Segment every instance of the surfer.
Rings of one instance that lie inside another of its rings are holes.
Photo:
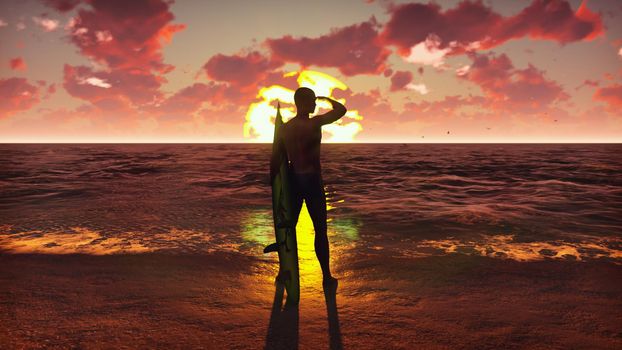
[[[296,223],[304,200],[313,223],[315,233],[314,248],[323,273],[323,284],[329,284],[336,283],[336,279],[331,274],[329,264],[329,244],[327,234],[327,219],[326,198],[321,174],[320,157],[320,147],[322,134],[321,127],[334,122],[341,118],[348,111],[342,104],[330,98],[322,96],[316,97],[314,91],[304,86],[296,90],[294,97],[297,112],[296,116],[283,125],[283,139],[289,161],[289,166],[293,181],[294,217]],[[333,109],[327,113],[310,118],[309,115],[316,110],[316,99],[325,100],[331,104]]]

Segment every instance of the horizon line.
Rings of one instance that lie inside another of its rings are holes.
[[[378,141],[374,142],[322,142],[326,145],[331,144],[622,144],[622,141],[512,141],[514,142],[506,141],[492,142],[488,141],[476,142],[437,142],[433,141],[429,142],[421,142],[395,141],[389,142]],[[38,144],[42,145],[49,144],[132,144],[140,145],[149,144],[169,144],[173,145],[192,144],[239,144],[250,145],[254,144],[271,145],[272,142],[191,142],[176,142],[172,141],[153,142],[149,141],[145,142],[101,141],[81,141],[39,142],[26,141],[10,142],[0,141],[1,145],[13,145],[26,144],[31,145]]]

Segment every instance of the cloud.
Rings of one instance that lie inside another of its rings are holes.
[[[578,86],[575,90],[578,90],[584,87],[589,86],[594,87],[598,87],[600,84],[601,83],[595,80],[586,79],[582,84]]]
[[[374,89],[367,92],[355,92],[351,89],[343,90],[336,89],[333,93],[336,99],[346,98],[346,107],[350,110],[355,110],[368,121],[379,119],[383,121],[393,120],[396,114],[396,113],[387,99],[383,97],[379,89]]]
[[[429,101],[425,100],[420,102],[410,102],[405,104],[406,114],[410,114],[414,113],[415,116],[422,118],[422,117],[429,118],[441,118],[441,116],[455,115],[457,111],[460,107],[476,105],[483,103],[483,98],[478,98],[458,96],[454,95],[455,96],[445,96],[442,100],[434,101]]]
[[[429,90],[426,85],[422,83],[418,84],[417,84],[409,83],[411,84],[407,84],[406,87],[407,89],[415,91],[421,94],[422,95],[427,95],[429,92]]]
[[[622,56],[622,48],[620,48],[618,52],[618,54],[621,58]]]
[[[59,21],[47,18],[37,17],[32,17],[33,22],[42,28],[44,31],[49,32],[53,31],[57,29],[59,25]]]
[[[602,101],[607,103],[610,108],[615,109],[619,111],[622,106],[622,85],[619,84],[615,84],[610,86],[597,89],[594,95],[594,99]]]
[[[515,68],[507,55],[503,54],[499,55],[489,54],[471,54],[473,61],[468,72],[460,77],[479,85],[486,97],[490,108],[510,110],[517,112],[532,112],[540,110],[555,102],[567,100],[569,96],[565,93],[559,84],[546,78],[544,71],[539,70],[530,64],[524,69]]]
[[[227,82],[233,85],[244,87],[255,84],[268,76],[269,72],[282,65],[281,62],[271,60],[269,57],[264,56],[258,52],[254,51],[246,54],[226,55],[218,54],[211,57],[203,67],[208,77],[215,80]]]
[[[1,19],[0,20],[0,28],[3,27],[9,26],[8,25],[8,23]]]
[[[451,50],[451,48],[440,49],[441,43],[440,38],[432,34],[427,37],[425,41],[419,43],[411,47],[410,52],[407,56],[403,56],[405,61],[417,64],[430,65],[439,68],[444,64],[445,57]]]
[[[104,42],[102,43],[108,42],[113,40],[113,38],[110,32],[106,30],[104,31],[96,31],[95,34],[96,40],[101,43]]]
[[[283,61],[297,63],[304,67],[314,66],[323,67],[334,67],[340,70],[344,75],[351,76],[359,74],[375,74],[383,72],[387,58],[391,52],[378,41],[377,22],[373,19],[362,23],[333,30],[328,34],[315,38],[309,38],[305,37],[295,38],[289,35],[278,39],[266,39],[266,44],[270,49],[274,58]]]
[[[121,108],[125,109],[133,107],[139,107],[155,103],[163,98],[162,94],[159,90],[165,79],[143,71],[131,69],[125,70],[118,69],[106,72],[102,71],[95,71],[89,67],[65,65],[63,86],[70,95],[90,102],[103,109],[112,109],[117,110]]]
[[[103,80],[96,77],[90,77],[85,79],[81,80],[80,84],[90,84],[90,85],[99,87],[107,89],[111,87],[112,85]]]
[[[169,23],[174,19],[168,2],[157,0],[137,0],[133,1],[113,0],[93,0],[89,2],[91,8],[81,9],[68,25],[71,34],[70,39],[79,49],[82,54],[112,69],[125,69],[130,68],[139,69],[160,74],[170,72],[175,67],[164,63],[161,51],[164,42],[168,42],[174,33],[184,29],[186,25],[174,24]]]
[[[13,77],[14,78],[0,79],[0,96],[4,96],[0,100],[0,119],[5,118],[19,111],[23,111],[29,109],[40,101],[39,96],[39,88],[36,86],[28,83],[26,79]]]
[[[80,4],[81,0],[43,0],[44,3],[48,6],[57,10],[61,12],[66,12],[70,11]]]
[[[9,64],[12,70],[26,71],[27,70],[27,66],[25,62],[21,57],[16,57],[18,58],[14,58],[9,61]]]
[[[381,41],[385,44],[397,47],[399,54],[404,57],[413,56],[412,51],[415,47],[415,54],[411,61],[420,56],[427,57],[434,53],[438,56],[490,49],[507,41],[527,37],[538,39],[556,41],[563,44],[583,40],[591,40],[603,33],[602,15],[591,12],[584,2],[575,13],[568,2],[564,0],[533,0],[530,5],[514,16],[504,17],[482,2],[465,0],[458,3],[455,7],[443,11],[440,6],[434,3],[423,4],[419,3],[410,3],[390,6],[389,11],[391,16],[380,36]],[[424,45],[431,34],[436,38],[431,45]]]
[[[212,106],[203,110],[213,112],[219,110],[235,110],[240,112],[240,117],[243,115],[239,109],[247,106],[240,106],[237,102],[238,99],[231,95],[240,90],[227,84],[210,82],[208,83],[196,83],[180,90],[166,99],[159,105],[155,108],[149,109],[156,115],[165,120],[180,119],[187,119],[197,112],[207,104]]]
[[[24,30],[26,27],[25,23],[20,21],[21,22],[16,23],[16,30],[19,31]]]
[[[396,71],[391,78],[391,82],[390,91],[395,91],[404,90],[408,84],[412,81],[413,77],[412,73],[408,71]]]
[[[505,19],[498,32],[500,42],[527,36],[532,38],[556,41],[563,44],[583,40],[592,40],[603,33],[603,22],[600,14],[594,13],[588,9],[587,2],[583,1],[577,11],[573,11],[568,1],[562,0],[534,0],[532,4],[516,15]]]
[[[471,65],[465,65],[455,70],[456,74],[459,76],[463,76],[467,74],[471,67],[469,66]]]

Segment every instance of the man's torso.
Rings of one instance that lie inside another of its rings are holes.
[[[284,129],[284,141],[289,160],[291,163],[295,173],[321,173],[320,161],[321,127],[308,118],[295,117],[283,125]]]

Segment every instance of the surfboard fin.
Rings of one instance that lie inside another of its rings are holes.
[[[277,252],[278,250],[279,244],[277,243],[272,243],[264,248],[263,253]]]

